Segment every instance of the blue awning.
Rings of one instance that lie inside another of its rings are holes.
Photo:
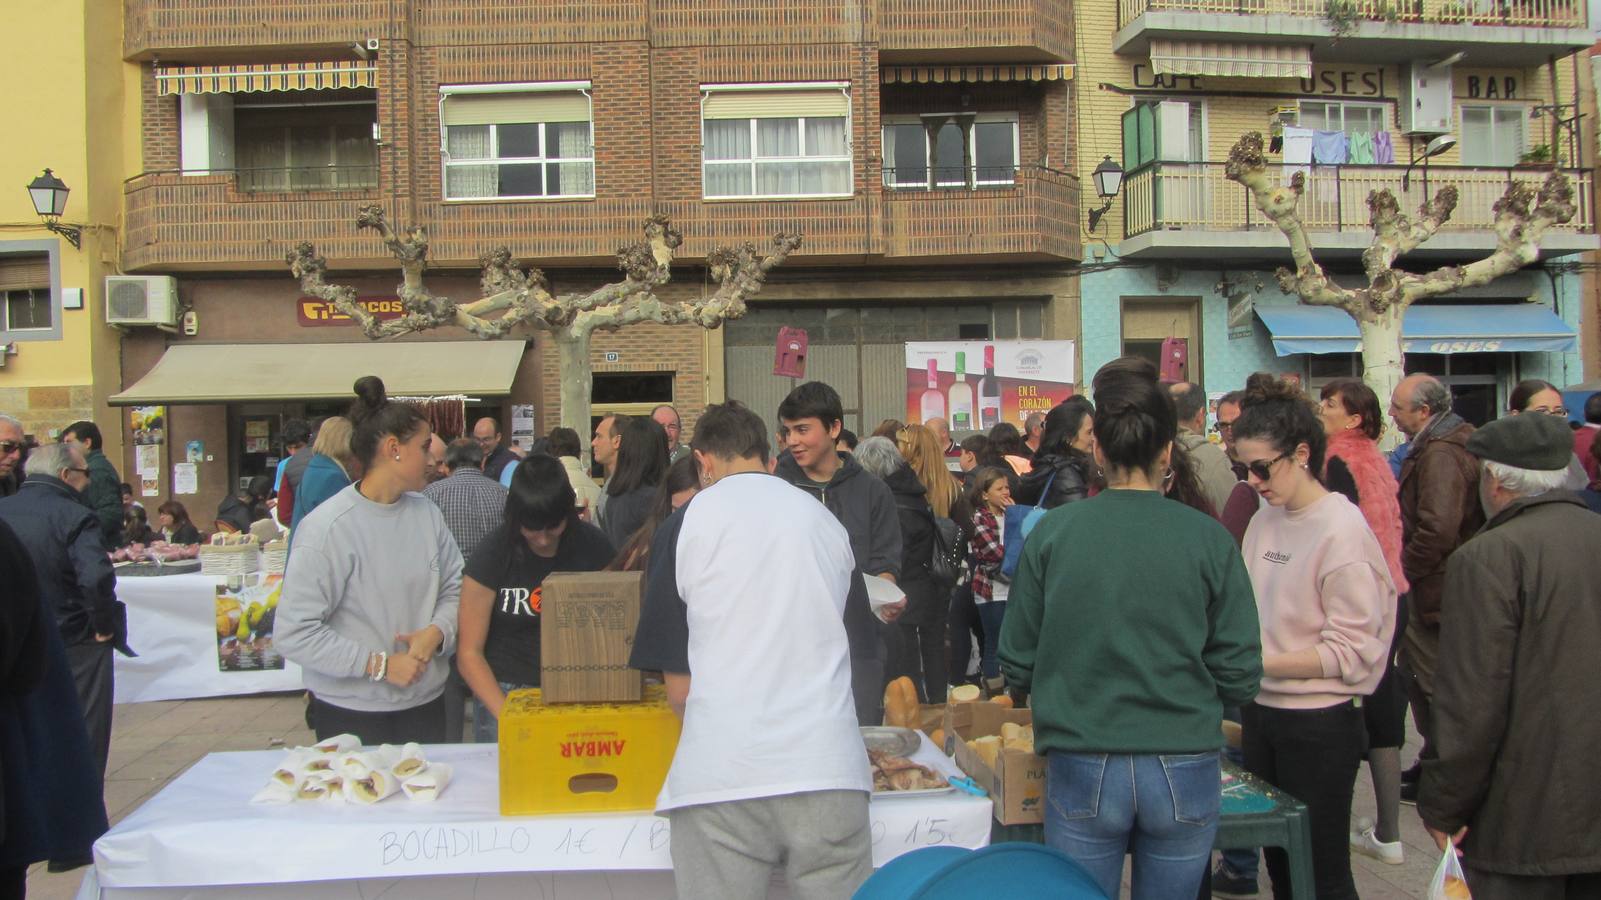
[[[1421,353],[1512,352],[1570,352],[1579,349],[1576,331],[1549,309],[1539,304],[1520,303],[1497,305],[1423,305],[1410,307],[1403,322],[1403,351]],[[1280,356],[1299,354],[1353,353],[1360,351],[1360,335],[1356,322],[1342,310],[1331,307],[1299,305],[1256,306],[1255,311],[1270,332],[1275,351]]]

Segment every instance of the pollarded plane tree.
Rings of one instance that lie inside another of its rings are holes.
[[[1548,228],[1569,222],[1577,212],[1571,181],[1554,169],[1537,188],[1529,182],[1513,180],[1492,207],[1497,246],[1487,257],[1462,265],[1448,265],[1420,275],[1396,267],[1397,260],[1433,237],[1450,218],[1460,197],[1455,186],[1444,186],[1424,201],[1414,217],[1403,213],[1390,189],[1371,191],[1367,199],[1374,239],[1361,255],[1367,287],[1347,288],[1336,285],[1315,258],[1298,206],[1306,184],[1303,173],[1296,173],[1287,185],[1267,169],[1261,133],[1244,134],[1230,151],[1225,175],[1250,190],[1257,207],[1288,239],[1295,268],[1278,268],[1276,275],[1280,288],[1306,304],[1340,308],[1358,323],[1365,381],[1385,403],[1403,376],[1402,322],[1407,308],[1420,300],[1488,283],[1538,261],[1540,242]]]
[[[403,279],[398,290],[404,313],[399,317],[382,321],[357,303],[356,288],[327,281],[327,264],[310,242],[301,242],[286,260],[307,295],[323,299],[357,323],[368,338],[375,340],[451,326],[486,341],[532,330],[549,332],[559,354],[561,423],[583,435],[589,434],[592,384],[591,341],[596,331],[613,331],[640,323],[699,326],[711,330],[746,313],[746,300],[761,289],[768,273],[801,245],[801,234],[777,233],[765,255],[751,243],[714,249],[705,260],[715,290],[696,298],[675,302],[663,301],[654,291],[669,281],[674,251],[682,244],[682,235],[664,215],[646,220],[643,239],[620,247],[617,256],[623,279],[586,293],[553,294],[541,270],[523,268],[506,247],[497,248],[481,258],[480,298],[462,304],[432,293],[423,283],[429,240],[426,229],[415,225],[399,233],[389,224],[381,207],[369,204],[358,213],[357,228],[376,230],[401,267]]]

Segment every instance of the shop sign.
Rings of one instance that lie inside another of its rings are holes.
[[[1498,352],[1502,350],[1502,341],[1491,339],[1490,340],[1448,341],[1434,341],[1428,342],[1404,341],[1402,347],[1403,353],[1422,352],[1437,354],[1445,354],[1471,352]]]
[[[1456,93],[1463,99],[1485,99],[1516,100],[1521,99],[1519,72],[1509,72],[1478,71],[1469,73],[1463,72],[1456,73]]]
[[[300,297],[297,306],[297,321],[303,327],[316,327],[349,325],[354,324],[350,317],[337,311],[331,302],[311,297]],[[397,297],[391,296],[357,298],[357,304],[380,320],[396,319],[404,315],[403,302]]]
[[[1310,96],[1334,96],[1360,98],[1381,98],[1385,96],[1383,67],[1357,68],[1316,67],[1310,78],[1296,79],[1300,94]],[[1132,67],[1132,77],[1135,89],[1204,92],[1208,88],[1200,76],[1193,76],[1153,73],[1147,63],[1135,63]],[[1287,79],[1261,79],[1271,81],[1282,81]],[[1227,79],[1233,82],[1243,79]]]

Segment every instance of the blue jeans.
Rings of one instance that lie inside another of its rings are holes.
[[[472,741],[476,743],[498,743],[498,718],[491,714],[481,701],[474,697],[472,704],[473,713],[472,734]],[[512,691],[527,688],[533,686],[501,682],[499,686],[504,694],[508,694]]]
[[[1006,601],[976,604],[983,631],[983,638],[981,650],[981,672],[984,678],[994,678],[1000,676],[1000,669],[997,652],[1000,634],[1006,609]]]
[[[1118,897],[1125,852],[1133,855],[1132,900],[1163,900],[1192,897],[1208,868],[1219,817],[1221,773],[1218,753],[1143,755],[1052,752],[1048,754],[1047,805],[1045,824],[1046,844],[1063,852],[1084,867],[1109,897]]]

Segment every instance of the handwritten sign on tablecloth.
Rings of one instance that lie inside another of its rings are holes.
[[[108,888],[206,886],[491,873],[671,869],[669,821],[648,813],[547,816],[508,818],[498,817],[498,747],[472,744],[427,746],[427,758],[456,767],[449,789],[434,804],[414,803],[397,796],[372,806],[293,804],[282,806],[251,805],[248,801],[283,755],[280,751],[209,754],[108,832],[95,845],[99,884]],[[949,794],[872,800],[870,815],[875,866],[915,849],[945,844],[973,848],[988,845],[992,812],[989,800],[954,791]],[[217,854],[218,846],[273,847],[272,853]],[[928,765],[925,754],[944,759],[926,743],[913,758]]]

